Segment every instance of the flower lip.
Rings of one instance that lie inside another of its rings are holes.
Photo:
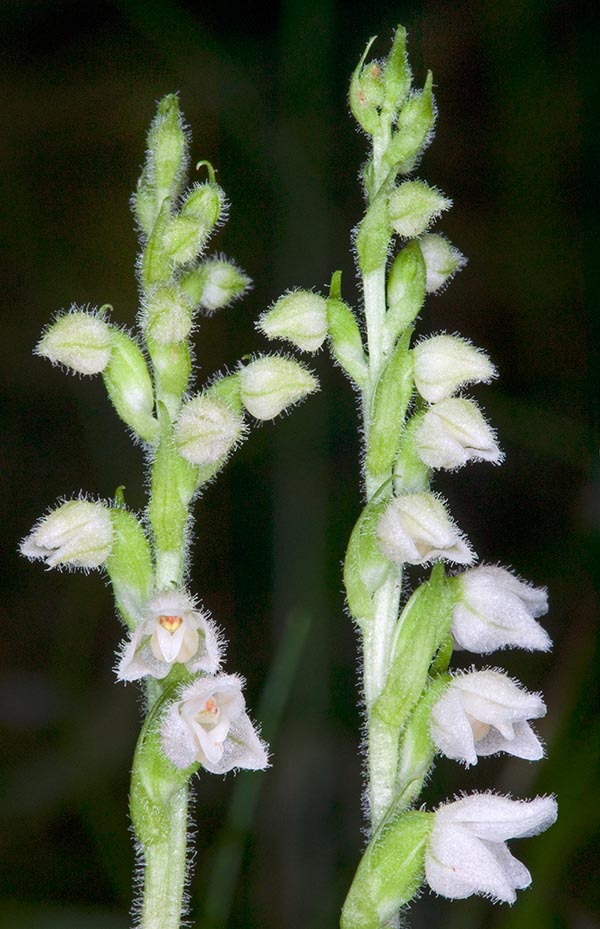
[[[143,619],[132,634],[124,647],[117,671],[119,680],[132,681],[149,675],[160,679],[164,678],[175,664],[184,664],[189,672],[202,671],[213,673],[217,670],[221,659],[221,651],[218,636],[207,614],[197,609],[193,600],[184,591],[167,590],[157,593],[146,605]]]

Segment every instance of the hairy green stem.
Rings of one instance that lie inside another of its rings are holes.
[[[182,904],[186,875],[188,789],[187,785],[175,793],[168,802],[168,817],[169,829],[163,833],[162,841],[146,845],[142,850],[145,868],[144,877],[144,893],[141,911],[141,929],[180,929],[182,914]]]

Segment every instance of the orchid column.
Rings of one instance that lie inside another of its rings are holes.
[[[399,925],[397,912],[415,896],[424,876],[433,890],[451,899],[475,893],[510,902],[531,879],[526,869],[510,855],[504,840],[540,832],[553,822],[557,808],[551,797],[520,802],[486,793],[447,804],[434,813],[415,808],[436,751],[467,764],[502,750],[532,760],[542,757],[542,748],[528,721],[545,714],[544,702],[495,669],[450,676],[448,669],[454,646],[481,653],[508,646],[547,649],[551,642],[536,620],[547,608],[545,592],[529,586],[501,567],[469,567],[477,560],[471,546],[452,520],[447,502],[430,489],[435,469],[453,470],[477,459],[498,464],[503,459],[494,434],[475,402],[462,392],[470,384],[490,381],[497,374],[487,355],[462,338],[444,333],[413,341],[416,322],[427,295],[445,286],[466,261],[456,248],[429,227],[452,203],[444,194],[412,175],[433,131],[435,112],[430,73],[422,90],[412,90],[403,28],[397,29],[388,59],[365,63],[371,40],[351,80],[350,109],[371,141],[371,151],[361,173],[367,210],[355,234],[355,251],[362,291],[363,319],[342,300],[340,273],[334,273],[327,298],[301,290],[284,295],[258,323],[267,336],[287,339],[303,350],[316,351],[328,338],[332,354],[360,394],[364,506],[351,536],[343,569],[348,605],[359,632],[362,650],[370,839],[343,909],[342,929],[372,929]],[[431,571],[402,606],[405,567],[430,565]],[[462,574],[447,574],[445,564],[467,568]]]
[[[79,375],[102,375],[109,399],[145,455],[149,496],[146,512],[138,516],[127,508],[122,489],[108,502],[79,497],[64,502],[39,521],[20,548],[28,558],[43,560],[50,567],[105,571],[114,594],[117,611],[127,633],[118,658],[117,674],[120,681],[144,681],[146,713],[133,761],[130,808],[143,876],[143,896],[134,909],[141,929],[179,929],[185,914],[184,886],[192,852],[188,822],[188,783],[199,769],[221,775],[235,768],[264,769],[268,753],[246,712],[240,676],[221,673],[225,638],[189,589],[192,502],[219,471],[249,432],[248,415],[259,421],[271,420],[317,388],[315,377],[295,359],[274,355],[260,356],[238,364],[231,373],[213,375],[201,391],[194,391],[191,335],[201,315],[208,316],[239,298],[249,288],[250,279],[223,255],[205,256],[207,244],[228,211],[225,196],[208,161],[196,165],[208,178],[185,190],[185,177],[189,159],[189,135],[180,114],[176,95],[163,98],[149,132],[146,160],[133,202],[141,243],[138,265],[140,290],[139,333],[134,335],[110,322],[107,305],[96,311],[74,307],[54,320],[37,347],[37,353]]]

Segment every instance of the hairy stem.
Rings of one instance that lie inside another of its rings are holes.
[[[168,802],[168,829],[164,830],[160,841],[146,845],[142,850],[145,868],[144,885],[140,925],[141,929],[180,929],[182,914],[182,904],[186,874],[188,789],[187,785],[175,792]]]

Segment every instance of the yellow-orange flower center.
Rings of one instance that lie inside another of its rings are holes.
[[[164,629],[170,633],[174,633],[181,626],[183,621],[181,617],[172,615],[160,615],[158,619],[159,623]]]

